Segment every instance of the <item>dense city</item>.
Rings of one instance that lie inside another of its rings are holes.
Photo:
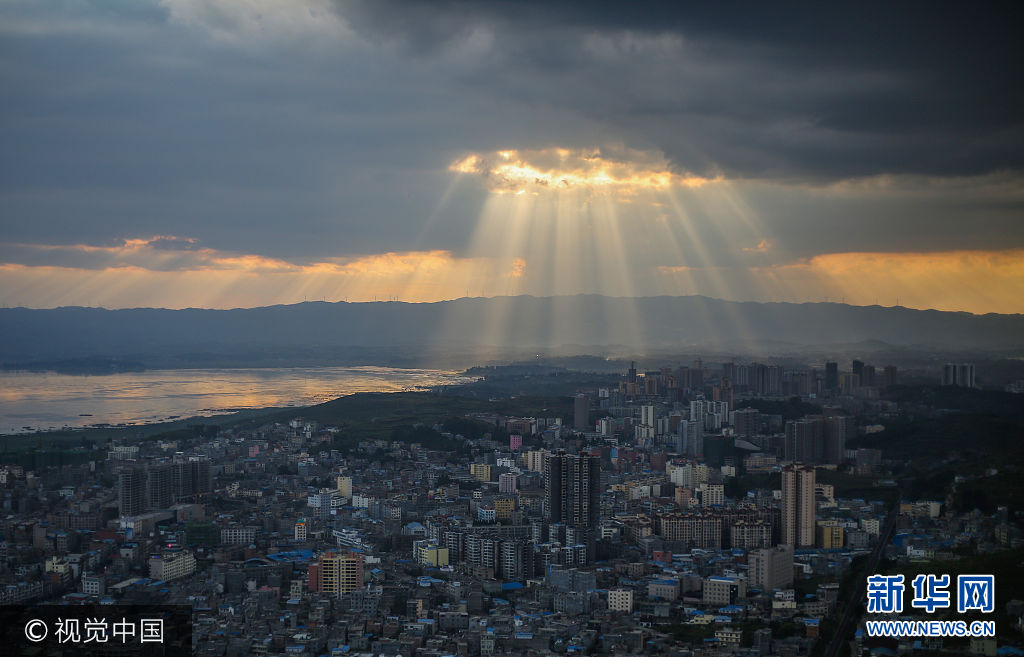
[[[429,424],[410,422],[382,438],[361,438],[359,424],[325,424],[298,414],[287,421],[199,424],[144,440],[123,439],[74,448],[76,463],[33,468],[10,463],[0,469],[4,511],[1,604],[183,604],[193,609],[195,655],[397,655],[422,657],[596,653],[692,655],[924,654],[943,650],[943,639],[872,640],[864,633],[863,578],[875,573],[980,555],[1022,555],[1021,516],[1002,504],[965,505],[956,488],[997,472],[965,470],[928,497],[915,497],[904,464],[872,440],[908,411],[883,391],[902,390],[899,370],[855,361],[847,372],[832,362],[817,370],[757,364],[699,362],[642,372],[633,365],[613,383],[552,400],[550,418],[473,410]],[[946,649],[978,655],[1019,655],[1023,603],[1003,590],[998,638],[946,639]],[[974,365],[945,365],[939,392],[975,394]],[[412,395],[451,402],[452,396],[438,390]]]

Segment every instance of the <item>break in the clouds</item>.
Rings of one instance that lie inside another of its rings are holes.
[[[601,292],[611,294],[699,293],[738,299],[875,298],[864,282],[878,281],[893,302],[948,309],[1022,311],[1018,264],[1024,243],[1024,90],[1016,14],[998,5],[939,7],[756,4],[668,7],[661,4],[412,2],[371,1],[167,0],[156,2],[12,2],[0,4],[0,301],[10,304],[197,305],[236,306],[330,298],[429,300],[479,294]]]
[[[610,156],[599,149],[573,150],[562,148],[550,148],[533,151],[504,150],[492,153],[470,154],[452,163],[449,170],[479,176],[489,191],[500,194],[510,193],[517,194],[553,191],[583,190],[629,197],[642,191],[667,189],[673,187],[698,187],[716,180],[688,174],[681,175],[671,171],[664,157],[651,158],[650,154],[634,151],[626,153],[619,157]]]

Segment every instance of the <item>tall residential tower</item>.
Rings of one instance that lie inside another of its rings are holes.
[[[782,469],[782,544],[791,545],[795,548],[813,547],[815,536],[815,471],[813,467],[800,464],[791,464]]]
[[[562,523],[568,526],[584,529],[596,527],[599,523],[600,509],[600,461],[598,456],[590,455],[570,455],[559,449],[557,453],[546,455],[544,465],[545,495],[545,515],[552,523]]]

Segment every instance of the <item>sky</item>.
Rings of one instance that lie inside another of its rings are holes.
[[[1024,50],[1015,43],[1022,24],[1010,4],[736,3],[675,7],[660,3],[393,1],[147,0],[0,0],[0,304],[7,306],[242,307],[312,301],[434,301],[467,296],[597,294],[635,296],[698,294],[741,301],[825,301],[988,313],[1024,313]]]

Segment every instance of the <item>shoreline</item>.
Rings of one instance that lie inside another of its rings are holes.
[[[4,371],[0,375],[15,394],[1,408],[0,436],[34,436],[38,435],[141,430],[184,422],[219,422],[236,415],[262,412],[268,409],[307,408],[353,394],[428,391],[439,386],[462,385],[476,380],[457,370],[360,365],[348,367],[339,366],[271,368],[197,368],[118,373],[94,378],[66,374]]]

